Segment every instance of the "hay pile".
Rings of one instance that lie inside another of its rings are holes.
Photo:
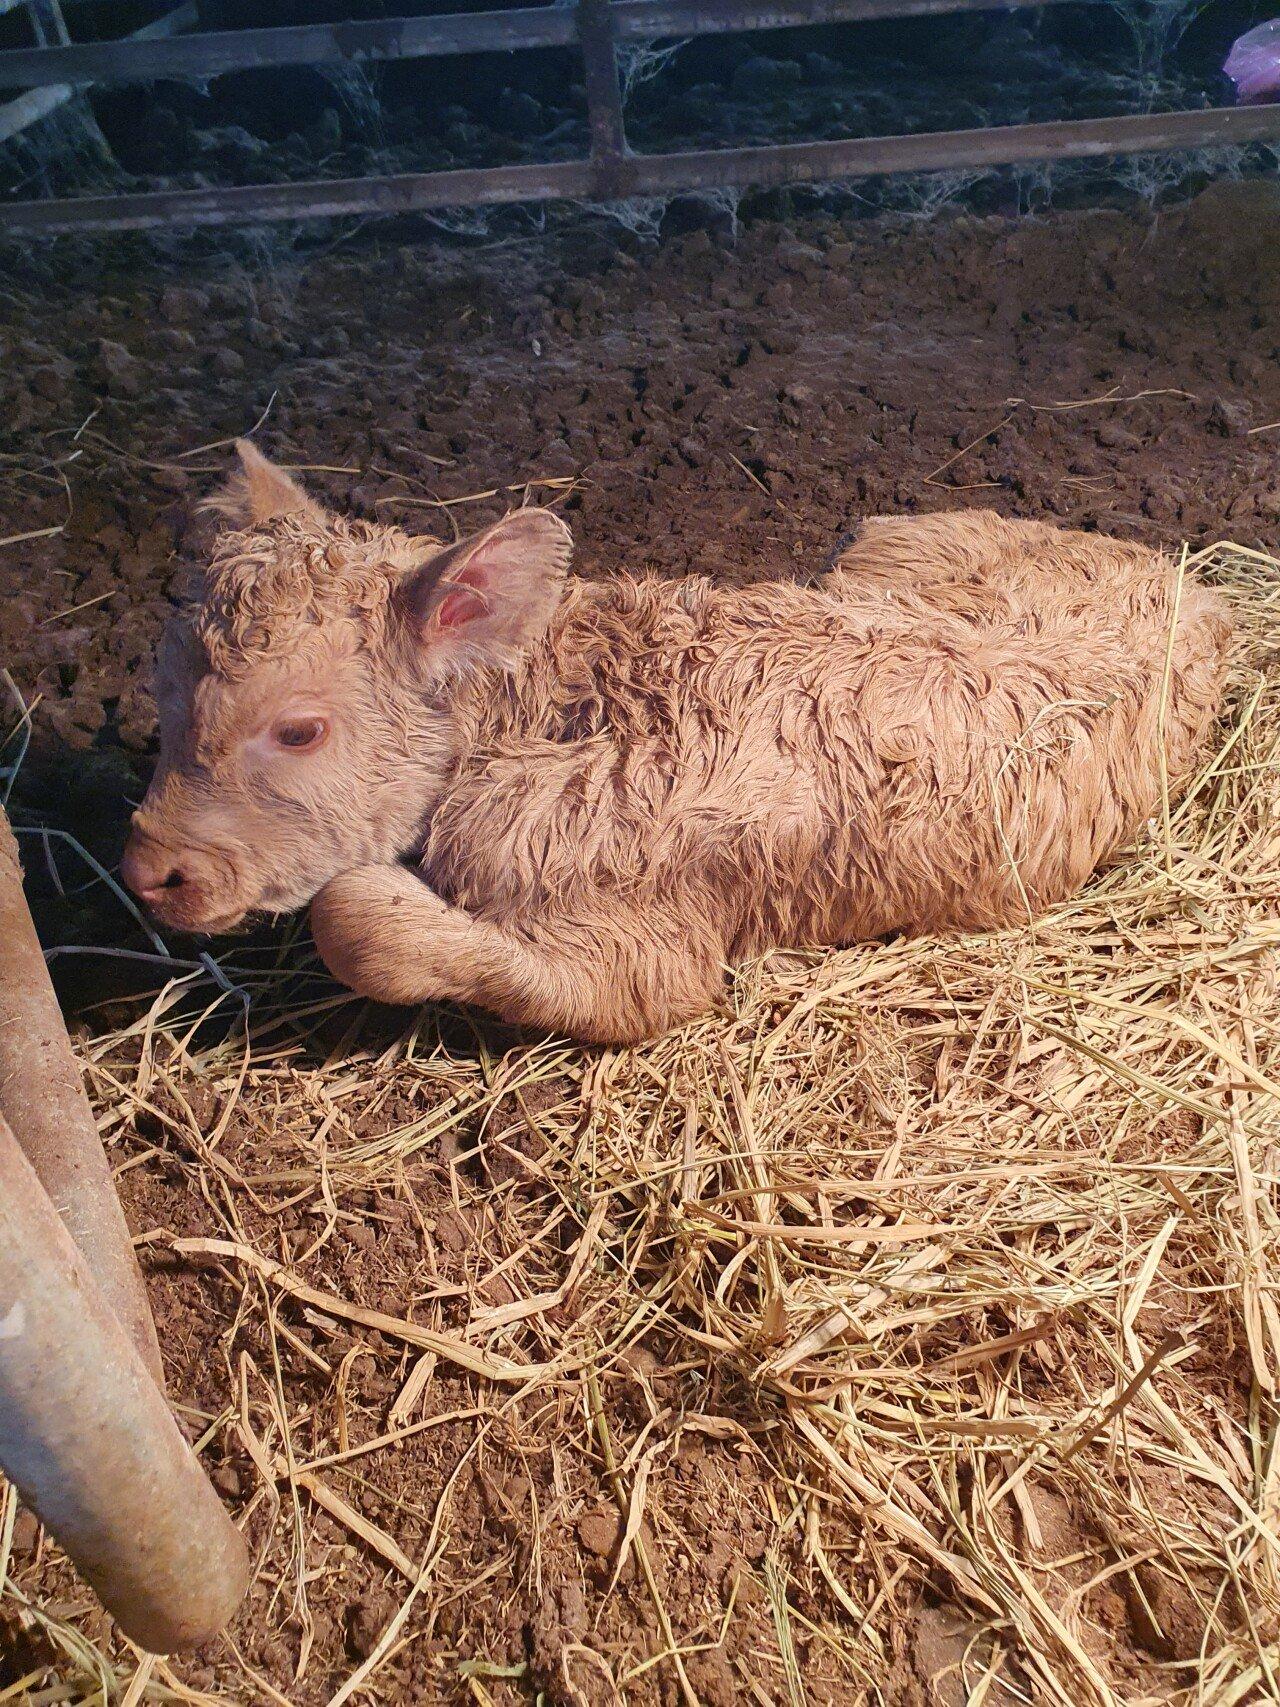
[[[638,1051],[509,1046],[429,1016],[388,1041],[359,1004],[301,985],[288,959],[189,970],[132,1027],[85,1045],[89,1076],[152,1272],[181,1395],[200,1394],[191,1429],[244,1518],[260,1564],[252,1609],[202,1661],[142,1662],[95,1624],[85,1596],[47,1553],[11,1554],[13,1500],[0,1507],[1,1618],[27,1631],[27,1672],[0,1700],[603,1701],[1237,1703],[1280,1696],[1280,1470],[1274,1445],[1280,1337],[1277,1158],[1280,1141],[1278,562],[1222,546],[1195,563],[1231,592],[1243,624],[1228,716],[1193,794],[1157,816],[1142,847],[1034,928],[956,942],[897,942],[820,956],[775,956],[740,973],[725,1014]],[[190,1003],[231,1010],[250,993],[250,1024],[209,1046]],[[357,1600],[376,1615],[353,1647],[350,1611]]]

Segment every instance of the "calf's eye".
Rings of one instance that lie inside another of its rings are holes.
[[[292,752],[306,751],[320,746],[328,735],[329,727],[325,719],[316,717],[283,720],[273,728],[273,739],[278,746]]]

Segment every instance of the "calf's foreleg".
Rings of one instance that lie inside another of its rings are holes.
[[[311,902],[311,928],[321,959],[339,982],[375,1000],[402,1006],[441,1000],[477,1005],[507,1020],[599,1043],[630,1043],[661,1034],[712,1006],[724,982],[724,948],[698,919],[608,900],[595,907],[549,914],[532,930],[518,930],[471,914],[446,902],[408,867],[366,865],[331,880]]]

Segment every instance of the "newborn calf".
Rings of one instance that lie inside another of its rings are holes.
[[[247,444],[241,474],[215,503],[227,519],[196,603],[172,621],[158,671],[162,758],[125,853],[124,876],[162,921],[192,931],[222,931],[255,912],[311,907],[312,932],[328,968],[353,989],[395,1004],[448,998],[591,1041],[638,1041],[695,1016],[715,1001],[728,963],[780,945],[840,944],[896,933],[1007,926],[1070,894],[1154,812],[1166,777],[1185,775],[1218,705],[1229,625],[1217,595],[1188,579],[1175,606],[1176,571],[1155,551],[978,512],[865,522],[819,586],[719,587],[703,579],[568,581],[570,534],[550,512],[527,508],[451,549],[327,513]]]

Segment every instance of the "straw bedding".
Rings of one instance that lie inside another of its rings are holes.
[[[142,1246],[190,1428],[254,1544],[259,1580],[232,1639],[194,1660],[145,1661],[111,1638],[50,1550],[22,1540],[12,1498],[0,1505],[1,1627],[28,1646],[18,1700],[610,1701],[1240,1703],[1280,1695],[1280,1470],[1274,1447],[1280,1332],[1277,1231],[1280,672],[1275,651],[1280,563],[1225,545],[1191,563],[1227,588],[1241,620],[1230,705],[1197,785],[1081,897],[1027,928],[960,941],[895,941],[822,956],[776,955],[740,971],[724,1012],[643,1049],[604,1053],[518,1039],[428,1014],[402,1032],[299,971],[298,955],[181,968],[149,1012],[82,1044],[90,1082]],[[317,1664],[325,1621],[346,1621],[347,1663]],[[214,1026],[248,995],[248,1025]]]

